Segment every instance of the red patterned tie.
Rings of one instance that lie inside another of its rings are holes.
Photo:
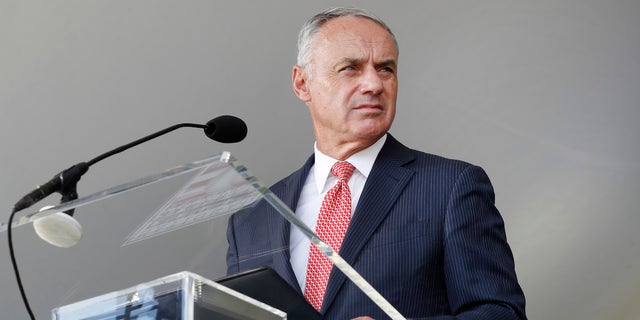
[[[335,251],[339,252],[344,237],[350,222],[352,201],[348,182],[356,167],[347,162],[341,161],[334,164],[331,170],[332,174],[338,177],[339,181],[328,191],[322,203],[316,227],[316,234]],[[327,284],[332,267],[332,263],[311,243],[305,287],[305,298],[316,309],[320,311],[325,293]]]

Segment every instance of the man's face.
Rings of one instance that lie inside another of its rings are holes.
[[[388,131],[394,118],[398,84],[397,75],[398,51],[395,43],[389,32],[371,20],[357,17],[340,17],[327,22],[315,36],[311,45],[311,60],[306,70],[298,66],[294,67],[293,81],[296,94],[309,106],[319,148],[322,144],[331,145],[325,141],[331,141],[333,145],[356,142],[368,146]]]

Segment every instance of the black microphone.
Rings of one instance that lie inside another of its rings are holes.
[[[234,143],[242,141],[247,136],[247,127],[243,120],[236,117],[228,115],[223,115],[208,121],[204,130],[206,136],[216,141],[224,143]]]
[[[65,202],[77,199],[76,186],[82,175],[87,172],[90,166],[101,160],[181,127],[190,127],[203,128],[207,136],[212,139],[224,143],[242,142],[247,133],[247,126],[242,120],[232,116],[222,116],[209,121],[206,125],[186,123],[178,124],[103,154],[87,162],[81,162],[63,171],[44,184],[39,186],[16,203],[9,217],[7,231],[8,241],[11,260],[18,286],[26,309],[31,319],[35,319],[24,290],[13,250],[12,231],[12,222],[15,214],[19,211],[27,208],[53,193],[58,192],[63,195],[61,202]],[[34,221],[35,232],[46,241],[57,246],[67,247],[75,245],[81,236],[81,226],[71,217],[73,208],[64,214],[57,212],[48,216],[52,219],[56,232],[50,233],[47,227],[48,222],[43,222],[43,225],[35,226],[38,221]],[[68,233],[61,237],[57,237],[61,231]]]
[[[34,190],[26,195],[14,205],[14,212],[20,211],[29,207],[55,192],[59,192],[63,195],[62,202],[65,202],[77,199],[76,185],[83,174],[87,172],[90,166],[106,158],[121,152],[142,143],[182,127],[190,127],[203,128],[206,136],[216,141],[223,143],[234,143],[242,141],[247,136],[247,127],[244,121],[236,117],[228,115],[224,115],[208,121],[206,125],[189,123],[184,123],[175,125],[125,145],[103,154],[87,162],[81,162],[61,172],[44,184],[40,185]]]

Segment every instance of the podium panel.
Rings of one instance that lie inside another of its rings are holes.
[[[125,289],[78,302],[52,310],[52,320],[116,320],[120,319],[143,320],[159,319],[176,320],[201,320],[210,319],[233,320],[245,320],[253,319],[276,320],[287,319],[286,313],[198,275],[185,271]]]

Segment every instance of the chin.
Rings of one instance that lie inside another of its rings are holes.
[[[359,135],[360,139],[363,139],[370,140],[372,143],[376,141],[381,137],[388,131],[386,130],[376,129],[378,130],[375,130],[361,131]]]

